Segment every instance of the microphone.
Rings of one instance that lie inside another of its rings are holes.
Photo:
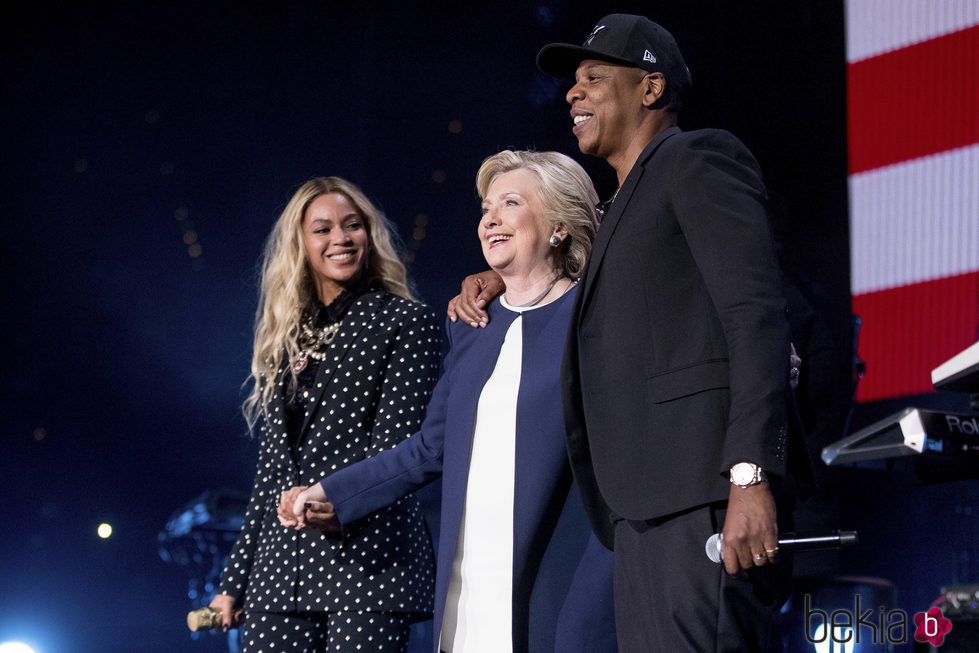
[[[785,533],[780,536],[778,542],[779,547],[795,552],[841,548],[858,544],[858,531],[834,531],[829,534],[805,534]],[[722,563],[723,534],[718,533],[712,535],[707,539],[705,547],[707,557],[714,563]]]
[[[187,616],[187,623],[190,630],[196,632],[200,630],[213,629],[221,629],[222,615],[221,611],[205,606],[196,610],[189,612]]]

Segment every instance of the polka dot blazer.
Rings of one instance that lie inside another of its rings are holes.
[[[317,372],[295,451],[290,450],[284,416],[285,384],[279,374],[277,391],[261,424],[258,466],[241,533],[224,571],[220,592],[236,597],[247,611],[388,611],[412,613],[422,619],[432,612],[434,564],[430,537],[413,495],[356,522],[341,535],[316,531],[297,532],[280,525],[275,514],[280,494],[294,485],[312,485],[333,472],[393,446],[417,430],[439,371],[440,331],[434,312],[421,304],[384,292],[370,292],[359,297],[348,311]]]

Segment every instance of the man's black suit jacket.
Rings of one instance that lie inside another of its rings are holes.
[[[776,477],[785,475],[787,422],[789,341],[783,294],[766,216],[766,193],[758,164],[742,143],[729,133],[717,130],[686,132],[671,127],[648,144],[627,177],[600,228],[579,289],[565,352],[562,375],[569,454],[593,527],[606,546],[613,546],[611,516],[640,520],[662,517],[697,505],[726,500],[729,491],[728,470],[735,462],[752,461]]]

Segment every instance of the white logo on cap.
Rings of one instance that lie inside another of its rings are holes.
[[[593,30],[587,38],[584,45],[590,45],[592,41],[598,33],[607,28],[603,25],[597,25]]]
[[[657,60],[654,54],[647,49],[644,54],[643,59],[644,61],[648,61],[656,64]]]

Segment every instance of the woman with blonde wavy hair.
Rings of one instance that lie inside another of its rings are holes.
[[[251,368],[251,391],[242,408],[250,426],[260,437],[258,466],[242,529],[230,556],[212,607],[221,610],[225,628],[242,624],[243,650],[403,652],[407,649],[408,625],[431,615],[434,565],[430,538],[414,497],[406,497],[349,525],[342,537],[313,528],[299,532],[281,527],[276,511],[282,494],[293,488],[295,493],[342,468],[394,446],[417,429],[439,370],[440,330],[433,311],[413,300],[385,218],[356,186],[338,177],[313,178],[298,189],[273,227],[265,248]]]

